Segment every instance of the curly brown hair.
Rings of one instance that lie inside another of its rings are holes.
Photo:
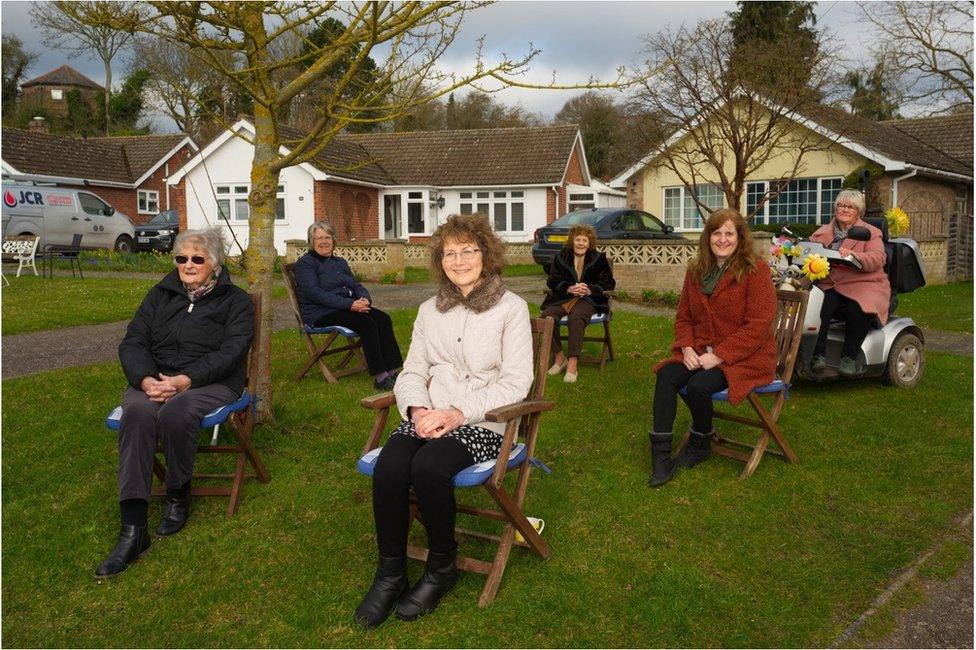
[[[596,245],[597,237],[595,229],[590,224],[575,224],[569,229],[567,240],[564,244],[564,248],[568,249],[572,249],[575,238],[580,235],[586,236],[589,240],[588,251],[595,249]]]
[[[482,273],[483,278],[495,275],[500,275],[505,265],[505,245],[492,228],[486,216],[477,213],[466,215],[453,214],[449,216],[446,221],[437,228],[430,241],[430,262],[431,276],[439,287],[451,282],[444,272],[442,262],[445,243],[450,240],[460,243],[472,243],[481,251],[483,268]]]
[[[758,260],[751,231],[743,216],[736,210],[729,207],[714,211],[708,218],[700,236],[698,253],[688,266],[699,283],[706,273],[716,265],[716,259],[711,249],[710,240],[711,235],[727,222],[731,221],[736,230],[738,239],[736,250],[732,254],[728,264],[727,270],[732,273],[737,281],[741,282],[744,276],[753,270]]]

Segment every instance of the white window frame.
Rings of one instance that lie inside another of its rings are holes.
[[[405,224],[405,233],[408,238],[411,236],[422,236],[427,235],[429,231],[428,196],[428,192],[421,190],[408,190],[402,193],[403,217]],[[414,232],[410,230],[410,209],[411,205],[419,205],[421,219],[423,226],[422,230]],[[415,193],[419,197],[412,197]]]
[[[154,190],[137,190],[137,210],[138,214],[155,215],[159,213],[159,192]],[[155,204],[155,210],[152,209],[152,204]]]
[[[247,201],[250,191],[250,183],[221,183],[214,185],[214,194],[216,198],[215,211],[215,217],[218,223],[226,226],[228,222],[232,225],[239,223],[243,224],[249,221],[250,208],[248,208],[248,217],[238,218],[236,207],[238,199]],[[286,185],[282,183],[278,185],[276,194],[275,215],[275,224],[288,225],[288,214]],[[223,199],[229,202],[227,222],[221,216],[220,203]],[[284,208],[282,219],[277,218],[277,200],[282,200]],[[242,187],[247,191],[237,191]],[[221,193],[221,189],[227,190]]]
[[[596,192],[568,192],[567,196],[568,212],[596,208],[598,203]]]
[[[64,99],[63,93],[63,89],[55,88],[51,88],[51,96],[52,100],[59,100],[59,101]]]
[[[843,176],[826,176],[813,178],[809,177],[792,179],[791,181],[816,180],[817,184],[816,191],[816,213],[814,217],[814,225],[821,225],[829,221],[832,216],[832,212],[825,217],[823,210],[823,195],[825,190],[824,185],[826,181],[838,181],[843,182]],[[748,194],[750,185],[762,185],[764,195],[769,189],[769,184],[775,181],[763,180],[761,181],[748,181],[746,185],[745,198],[746,211],[748,212]],[[769,203],[768,199],[756,216],[754,222],[769,225]],[[801,222],[793,221],[777,221],[773,225],[784,223],[808,223],[805,221]]]
[[[486,189],[480,188],[476,190],[463,190],[459,192],[459,213],[464,214],[470,214],[476,212],[484,212],[496,233],[503,235],[523,235],[527,232],[526,227],[526,201],[525,190],[508,188]],[[504,206],[505,229],[502,230],[495,228],[496,205]],[[513,206],[518,205],[522,215],[522,228],[517,230],[512,227]],[[481,210],[479,206],[487,206],[487,210]]]
[[[692,195],[684,185],[662,187],[662,208],[660,218],[665,225],[673,225],[675,232],[701,232],[702,226],[692,226],[697,213],[702,212],[694,202]],[[667,209],[667,203],[668,191],[678,190],[679,208],[678,223],[673,223],[668,220]],[[722,209],[725,205],[725,197],[720,185],[708,183],[695,186],[699,188],[710,187],[718,187],[721,204],[713,209]],[[701,214],[702,221],[707,220],[707,215]],[[686,214],[690,208],[692,214]]]

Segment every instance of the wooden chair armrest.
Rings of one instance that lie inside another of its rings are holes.
[[[387,392],[368,397],[361,400],[361,406],[367,409],[377,410],[389,407],[396,403],[396,398],[394,392]]]
[[[485,419],[490,422],[506,422],[531,413],[539,413],[555,409],[555,403],[550,401],[538,400],[539,401],[525,400],[520,402],[496,408],[486,412]]]

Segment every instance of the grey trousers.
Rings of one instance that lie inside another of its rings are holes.
[[[118,442],[119,453],[118,470],[119,500],[134,499],[150,500],[153,459],[157,442],[161,442],[167,466],[166,483],[168,488],[181,488],[192,476],[199,434],[199,423],[203,416],[221,406],[235,401],[239,396],[222,384],[212,384],[202,387],[189,389],[178,394],[164,403],[152,402],[143,391],[128,386],[123,395]]]

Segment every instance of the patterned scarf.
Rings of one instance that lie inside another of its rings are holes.
[[[188,297],[191,304],[196,302],[211,292],[217,284],[217,280],[222,267],[218,267],[214,272],[209,281],[206,282],[196,290],[189,289],[184,282],[184,287],[187,291]]]
[[[459,304],[464,306],[475,313],[481,313],[493,307],[499,301],[506,291],[506,286],[499,275],[493,275],[486,278],[479,284],[465,297],[457,286],[448,281],[439,290],[436,296],[436,308],[438,312],[445,313]]]
[[[835,219],[833,225],[833,241],[828,246],[829,249],[835,250],[839,250],[843,241],[847,238],[848,233],[848,229],[841,229]]]

